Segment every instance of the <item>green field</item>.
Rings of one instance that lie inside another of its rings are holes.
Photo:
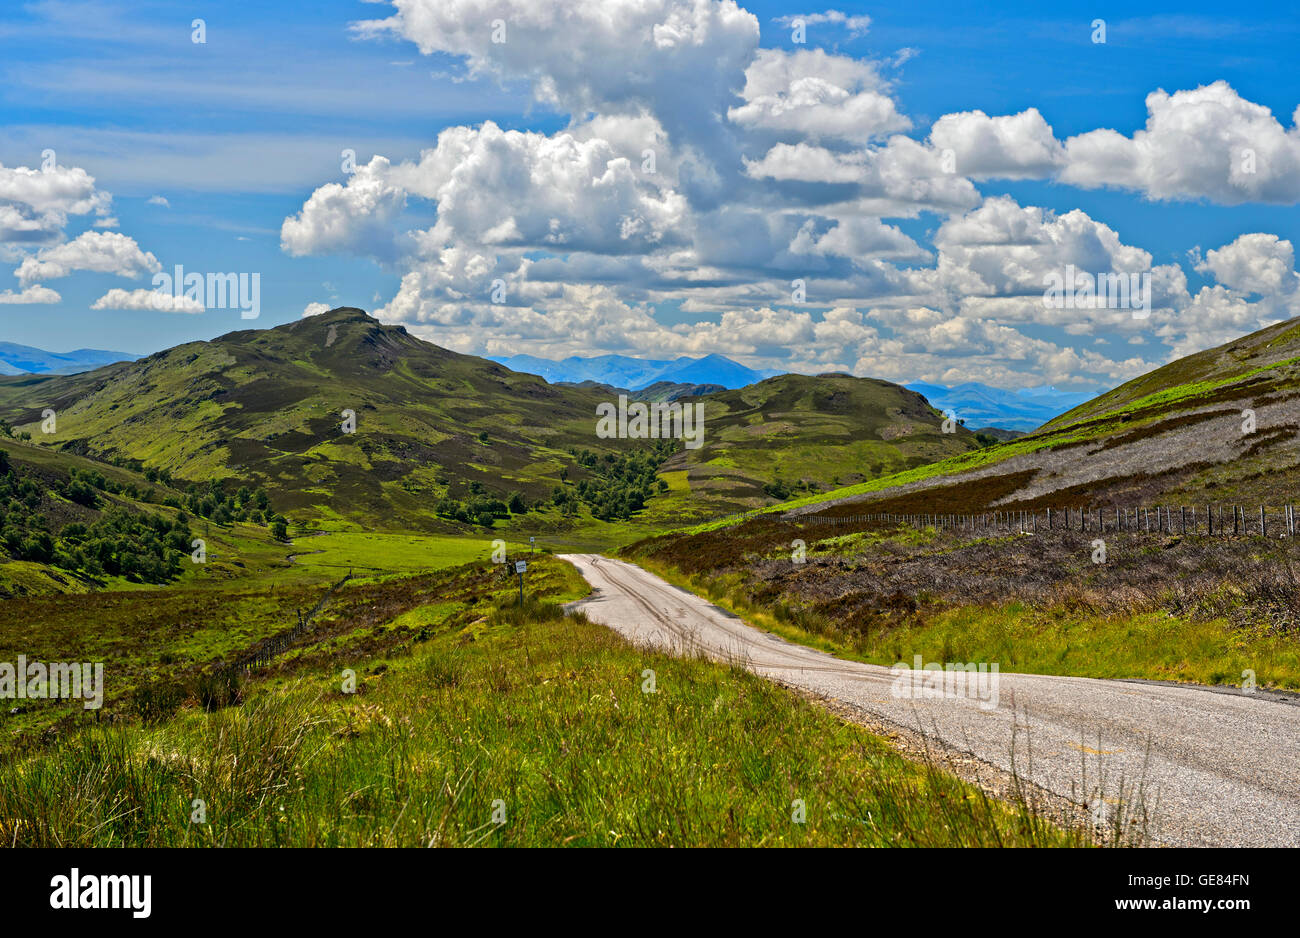
[[[237,706],[209,713],[188,704],[161,723],[88,728],[43,751],[0,765],[0,838],[10,845],[183,846],[863,846],[1084,845],[1088,835],[1064,832],[1041,819],[1027,803],[1005,806],[933,767],[905,761],[878,739],[739,669],[634,649],[607,630],[534,602],[521,611],[506,608],[464,625],[465,617],[427,621],[425,638],[361,662],[343,650],[303,670],[258,681]],[[355,693],[343,693],[344,665],[359,674]],[[569,571],[550,590],[561,597],[576,586]],[[642,691],[653,670],[655,693]]]

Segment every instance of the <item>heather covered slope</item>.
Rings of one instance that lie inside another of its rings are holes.
[[[348,521],[369,530],[458,529],[465,523],[438,506],[487,499],[501,507],[518,492],[532,529],[564,530],[595,517],[602,523],[644,511],[646,524],[674,523],[772,503],[802,482],[801,491],[817,491],[921,464],[977,446],[970,432],[940,433],[941,417],[919,395],[887,382],[836,376],[782,376],[739,390],[690,399],[706,406],[704,447],[686,451],[677,440],[649,457],[652,441],[597,437],[596,405],[611,400],[608,390],[554,385],[487,360],[442,349],[349,307],[268,329],[240,331],[79,375],[0,377],[0,414],[44,447],[110,460],[133,460],[187,482],[221,478],[266,488],[277,511],[293,520]],[[608,493],[632,488],[643,494],[610,507]],[[42,433],[41,414],[48,408],[57,414],[56,433]],[[657,481],[644,463],[670,458]],[[346,411],[355,415],[355,433],[345,432]]]
[[[755,507],[810,486],[819,490],[876,478],[979,448],[973,433],[959,425],[944,434],[942,417],[920,394],[886,381],[838,375],[805,376],[790,374],[767,379],[749,387],[703,396],[707,430],[703,447],[681,452],[664,466],[665,470],[684,470],[692,492],[737,509]]]
[[[992,506],[1009,507],[1235,503],[1277,505],[1295,501],[1300,474],[1300,323],[1293,319],[1177,361],[1127,383],[1076,408],[1029,435],[862,484],[789,502],[782,509],[800,512],[858,513],[864,511],[964,512]]]
[[[374,527],[432,518],[431,507],[440,496],[474,482],[497,491],[519,490],[532,500],[547,496],[571,458],[566,449],[573,446],[602,447],[591,431],[597,397],[581,390],[558,388],[484,360],[451,352],[408,335],[403,328],[385,326],[356,309],[343,308],[271,329],[235,332],[209,342],[190,343],[139,360],[68,378],[8,379],[0,388],[0,406],[10,421],[32,432],[35,442],[103,456],[132,458],[190,480],[234,475],[267,487],[281,511],[310,511],[368,517]],[[58,413],[57,434],[40,434],[40,412],[48,406]],[[355,413],[356,433],[344,433],[345,410]]]

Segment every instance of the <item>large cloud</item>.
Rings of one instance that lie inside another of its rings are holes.
[[[395,15],[354,25],[359,36],[395,35],[413,41],[425,55],[437,52],[463,56],[471,73],[531,82],[536,97],[568,113],[636,114],[649,112],[671,121],[670,133],[692,136],[691,124],[711,121],[740,86],[741,78],[759,43],[758,19],[729,0],[486,0],[394,0]]]
[[[1251,294],[1270,294],[1283,295],[1295,292],[1297,287],[1293,244],[1272,234],[1252,233],[1242,235],[1232,242],[1216,250],[1208,250],[1204,260],[1196,263],[1197,272],[1212,274],[1220,283],[1229,288]]]
[[[761,49],[745,74],[744,103],[728,110],[728,119],[749,130],[767,131],[783,139],[836,140],[857,143],[912,127],[910,119],[899,113],[887,87],[870,63],[843,56],[830,55],[819,49],[790,52],[775,49]]]
[[[178,296],[165,291],[145,289],[125,290],[118,288],[113,288],[93,303],[91,308],[95,310],[115,309],[120,310],[151,311],[175,313],[201,313],[206,310],[202,302],[183,295]]]
[[[976,181],[1039,178],[1131,188],[1154,198],[1287,201],[1293,133],[1222,83],[1190,92],[1151,95],[1148,126],[1131,137],[1098,130],[1061,142],[1035,107],[1008,116],[969,111],[941,116],[920,141],[874,63],[815,49],[758,49],[757,21],[727,0],[397,0],[393,16],[356,25],[361,37],[396,36],[415,42],[423,52],[456,55],[470,74],[529,84],[536,97],[568,117],[568,125],[552,133],[504,130],[495,123],[447,128],[418,159],[393,164],[378,156],[345,182],[322,185],[282,227],[282,244],[289,253],[354,253],[372,258],[402,275],[397,293],[376,313],[443,344],[469,351],[587,354],[597,350],[691,354],[720,351],[777,367],[1006,384],[1123,381],[1155,363],[1140,358],[1108,359],[1095,349],[1115,336],[1185,350],[1225,331],[1287,313],[1296,296],[1290,243],[1255,234],[1192,259],[1199,272],[1216,280],[1192,296],[1179,264],[1160,264],[1110,223],[1079,210],[1054,212],[979,191]],[[1094,274],[1136,274],[1152,283],[1150,319],[1125,310],[1045,308],[1045,278],[1071,268]],[[1223,155],[1253,140],[1255,175]],[[921,241],[926,223],[893,225],[894,220],[938,216]],[[666,325],[657,318],[666,305],[687,321]],[[815,21],[849,26],[848,18],[827,13]]]
[[[932,145],[940,150],[951,150],[953,158],[953,171],[971,177],[1036,178],[1050,174],[1064,162],[1066,152],[1054,135],[1052,129],[1035,107],[1018,114],[992,117],[979,110],[944,115],[932,126],[930,137]]]
[[[1294,118],[1291,128],[1283,128],[1268,108],[1243,99],[1223,80],[1212,84],[1171,94],[1159,89],[1146,97],[1148,116],[1145,128],[1127,137],[1113,130],[1101,129],[1075,136],[1066,141],[1067,164],[1060,177],[1063,181],[1086,187],[1115,186],[1138,190],[1155,199],[1207,199],[1227,204],[1257,201],[1291,204],[1300,199],[1300,134]]]
[[[40,243],[58,240],[70,215],[87,215],[92,213],[107,219],[112,196],[96,187],[94,178],[83,169],[53,165],[44,170],[19,167],[7,168],[0,164],[0,243]]]
[[[390,162],[382,156],[376,156],[369,163],[359,167],[346,184],[328,183],[315,191],[297,214],[284,220],[281,232],[281,247],[292,255],[354,253],[391,261],[395,256],[396,222],[405,206],[405,194],[402,189],[388,181]]]
[[[121,233],[88,231],[69,242],[43,249],[33,256],[25,258],[14,273],[25,286],[35,281],[62,278],[76,271],[88,271],[132,277],[162,269],[154,254],[142,251],[134,239]]]
[[[0,305],[52,304],[61,302],[61,296],[55,291],[41,285],[32,285],[20,291],[5,290],[0,292]]]

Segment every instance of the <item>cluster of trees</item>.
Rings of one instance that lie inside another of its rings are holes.
[[[162,504],[219,524],[239,522],[263,523],[287,531],[287,519],[271,510],[269,494],[264,488],[241,485],[236,488],[226,480],[210,480],[205,483],[185,483],[175,478],[168,470],[147,466],[137,459],[106,454],[101,461],[141,474],[149,482],[183,492],[183,496],[169,495],[161,499]],[[159,496],[157,490],[130,482],[119,484],[96,470],[71,469],[68,491],[55,484],[59,494],[92,508],[97,506],[97,502],[89,499],[87,489],[95,489],[146,503],[155,502]]]
[[[601,520],[626,520],[642,509],[650,498],[668,490],[668,484],[657,478],[658,467],[672,455],[676,445],[670,440],[657,440],[649,447],[625,453],[607,453],[599,455],[586,450],[570,452],[592,477],[580,480],[571,489],[561,486],[553,491],[553,502],[564,510],[576,501],[588,505],[594,518]]]
[[[130,511],[104,498],[110,494],[145,504],[158,501],[159,491],[151,486],[113,480],[96,469],[71,468],[66,476],[47,481],[36,475],[18,473],[5,452],[0,451],[0,550],[17,559],[45,563],[91,576],[123,576],[135,582],[164,583],[177,576],[192,547],[191,516],[222,524],[239,521],[269,524],[272,535],[282,540],[288,537],[287,520],[273,511],[265,489],[241,486],[229,493],[221,481],[188,484],[183,495],[167,495],[161,503],[177,510],[174,521],[163,513]],[[43,502],[54,495],[102,514],[90,523],[71,522],[54,534],[42,509]],[[142,474],[151,482],[175,485],[168,472],[145,469]]]
[[[791,483],[787,483],[779,478],[763,486],[763,492],[770,497],[779,501],[784,501],[797,495],[801,492],[814,492],[820,490],[816,483],[806,480],[801,480]],[[837,478],[833,484],[838,484]]]
[[[26,431],[15,431],[13,427],[6,421],[0,419],[0,435],[14,439],[28,442],[31,438],[31,434]]]
[[[164,505],[219,524],[244,522],[287,525],[287,519],[271,510],[268,493],[263,489],[241,486],[229,493],[223,480],[213,480],[206,483],[190,483],[182,489],[184,496],[168,495],[160,501]],[[92,509],[100,508],[100,493],[108,493],[144,503],[153,503],[158,497],[158,490],[132,482],[120,483],[106,477],[97,470],[74,469],[70,469],[67,480],[56,480],[51,488],[64,498]],[[162,475],[168,475],[165,484],[174,485],[169,474],[147,469],[144,474],[151,481],[162,481]]]
[[[169,581],[179,573],[182,560],[189,553],[192,535],[183,512],[173,521],[161,515],[111,508],[92,523],[71,522],[54,535],[46,518],[39,510],[46,493],[39,481],[29,477],[19,477],[4,452],[0,451],[0,548],[14,558],[48,564],[93,576],[123,576],[135,582],[160,583]],[[74,470],[67,480],[59,479],[50,488],[87,507],[96,507],[110,482],[97,472]]]
[[[555,487],[549,500],[530,505],[519,491],[514,491],[504,498],[486,491],[481,483],[473,481],[468,484],[468,496],[462,499],[443,497],[435,503],[434,510],[440,516],[451,520],[490,527],[499,519],[549,507],[557,508],[566,516],[576,515],[582,506],[588,506],[593,516],[601,520],[621,520],[629,518],[642,509],[651,497],[667,491],[668,485],[656,477],[658,467],[675,451],[675,441],[661,440],[635,452],[597,454],[585,449],[568,451],[589,476],[570,484],[568,468],[560,470],[561,485]]]
[[[171,507],[185,510],[198,517],[207,519],[219,524],[229,524],[234,522],[275,523],[286,524],[288,520],[271,510],[268,493],[263,489],[242,485],[232,492],[227,491],[224,483],[219,480],[213,480],[205,484],[191,483],[185,488],[185,497],[169,496],[162,502]]]
[[[90,575],[124,576],[129,580],[152,583],[165,583],[180,573],[182,561],[191,550],[192,533],[182,513],[173,522],[161,515],[112,508],[90,525],[74,522],[63,526],[49,562],[66,569],[82,571]]]
[[[468,485],[469,497],[463,501],[447,497],[442,498],[435,504],[434,509],[439,516],[464,523],[469,523],[492,527],[497,519],[526,513],[529,509],[521,493],[512,491],[505,501],[486,492],[482,484],[472,480]]]

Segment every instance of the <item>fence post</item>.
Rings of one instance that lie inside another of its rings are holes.
[[[1260,520],[1261,536],[1266,537],[1267,535],[1265,507],[1261,504],[1260,509]]]

